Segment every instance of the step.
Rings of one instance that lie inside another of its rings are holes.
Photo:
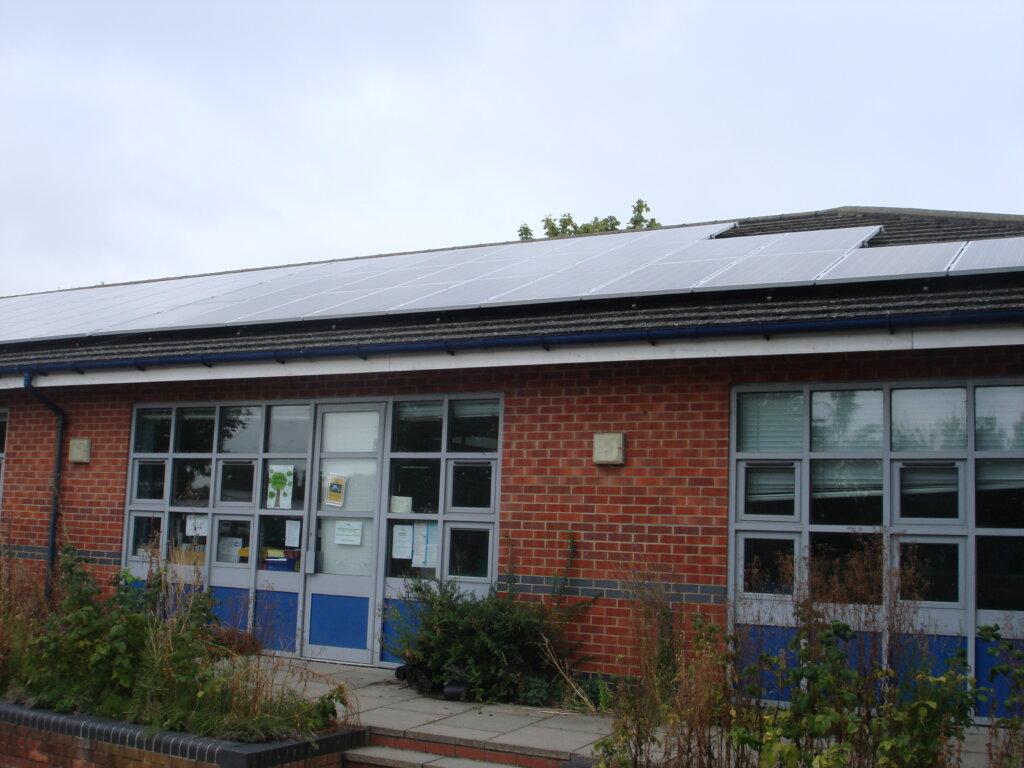
[[[497,765],[510,764],[505,760],[495,761],[450,755],[414,749],[372,745],[348,750],[344,754],[344,768],[493,768]],[[577,758],[570,761],[565,761],[555,764],[563,768],[590,768],[594,761],[583,758]],[[524,763],[510,763],[514,765],[534,765],[528,761]],[[509,753],[500,753],[506,757],[516,757]]]

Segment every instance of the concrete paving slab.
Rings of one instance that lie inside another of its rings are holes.
[[[449,757],[446,756],[429,763],[430,768],[494,768],[495,764],[491,762],[482,761],[465,758]]]
[[[360,712],[360,721],[363,726],[376,726],[403,731],[407,731],[440,719],[437,715],[406,710],[401,710],[388,707],[381,707]]]
[[[603,736],[610,732],[611,726],[611,717],[600,715],[576,714],[559,714],[547,718],[536,724],[542,727],[575,732],[595,734],[597,738]]]
[[[446,742],[459,744],[472,745],[481,742],[487,742],[502,734],[502,732],[482,730],[465,727],[454,727],[447,724],[447,720],[439,720],[409,730],[408,733],[413,736],[418,735],[443,737]]]
[[[455,702],[438,699],[422,697],[416,697],[394,702],[391,706],[397,709],[405,709],[427,713],[433,713],[445,717],[451,716],[478,709],[482,709],[485,705],[467,702]]]
[[[464,727],[505,733],[534,724],[545,717],[538,715],[532,715],[522,712],[512,712],[502,711],[492,706],[486,706],[479,709],[452,716],[446,719],[445,724],[454,727]]]
[[[529,747],[545,750],[569,752],[575,752],[594,741],[593,735],[534,726],[528,726],[516,730],[506,732],[492,739],[492,743],[522,747]]]

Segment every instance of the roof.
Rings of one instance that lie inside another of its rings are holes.
[[[107,286],[0,299],[0,374],[105,363],[141,366],[155,361],[198,356],[324,354],[433,347],[451,352],[460,345],[511,343],[513,339],[568,342],[586,337],[625,338],[623,334],[755,332],[818,323],[886,322],[1005,321],[1024,311],[1024,216],[848,207],[821,211],[521,243],[504,243]]]

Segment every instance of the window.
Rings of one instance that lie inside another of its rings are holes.
[[[400,400],[394,404],[388,453],[386,576],[396,578],[447,576],[469,581],[489,582],[493,575],[494,533],[497,515],[497,463],[500,435],[500,401],[496,398],[469,397]]]
[[[479,396],[411,397],[379,402],[182,404],[139,406],[134,418],[125,539],[125,560],[141,574],[154,556],[183,567],[229,569],[233,585],[241,583],[238,570],[275,571],[362,576],[380,575],[397,578],[448,576],[489,585],[495,573],[501,399]],[[386,537],[384,564],[379,563],[377,541]],[[302,563],[308,547],[315,562]]]
[[[312,431],[313,405],[181,405],[137,408],[135,416],[126,554],[128,560],[148,559],[162,553],[173,564],[202,568],[211,565],[248,568],[253,543],[260,547],[257,568],[282,566],[273,559],[279,551],[294,571],[298,569],[300,542],[291,544],[296,528],[287,521],[302,516],[305,508],[306,474]],[[266,544],[253,541],[257,531]],[[269,520],[260,525],[256,518]]]
[[[950,633],[972,633],[975,625],[1000,620],[1006,611],[1024,611],[1024,387],[1015,383],[940,382],[935,384],[851,386],[845,385],[739,388],[735,394],[732,489],[735,584],[740,612],[755,600],[777,602],[793,594],[803,572],[811,593],[829,600],[830,590],[844,582],[858,585],[857,602],[876,605],[884,599],[882,573],[895,567],[901,575],[898,599],[918,602],[927,616]]]

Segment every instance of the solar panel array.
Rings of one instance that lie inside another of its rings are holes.
[[[723,223],[573,238],[544,240],[355,259],[0,298],[0,343],[163,330],[243,325],[623,297],[805,285],[1024,270],[1024,237],[873,248],[861,248],[880,228],[876,226],[712,239],[735,225]]]

